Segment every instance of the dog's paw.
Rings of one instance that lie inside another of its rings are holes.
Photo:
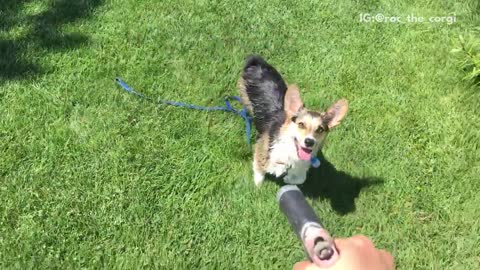
[[[284,165],[275,165],[273,172],[273,175],[278,178],[284,175],[287,171],[287,167]]]
[[[300,185],[304,183],[306,179],[306,177],[299,176],[297,175],[289,174],[284,177],[284,182],[288,184],[296,185]]]
[[[264,180],[265,176],[265,175],[259,172],[254,172],[254,177],[253,175],[255,185],[256,187],[260,187]]]

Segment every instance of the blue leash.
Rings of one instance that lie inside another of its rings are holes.
[[[181,102],[170,101],[166,100],[158,100],[156,101],[151,98],[140,93],[135,91],[120,78],[118,76],[115,80],[123,89],[129,93],[146,100],[160,104],[172,105],[173,106],[192,109],[206,111],[222,111],[234,113],[241,116],[245,120],[246,136],[246,141],[250,146],[251,130],[251,125],[252,117],[248,116],[247,111],[245,106],[240,110],[234,109],[231,104],[229,100],[234,100],[241,103],[240,97],[236,96],[229,96],[224,99],[225,103],[225,107],[219,106],[209,107],[193,105]]]

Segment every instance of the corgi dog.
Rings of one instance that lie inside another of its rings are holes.
[[[324,112],[319,112],[306,109],[303,104],[298,87],[294,85],[287,85],[278,71],[259,56],[249,56],[245,63],[242,74],[238,82],[238,86],[242,102],[253,117],[253,121],[257,134],[254,150],[253,167],[253,176],[255,185],[260,187],[267,173],[278,178],[283,178],[285,183],[298,185],[304,183],[312,160],[320,149],[327,134],[333,127],[337,126],[347,113],[349,103],[344,99],[340,99]]]

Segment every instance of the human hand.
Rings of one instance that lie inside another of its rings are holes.
[[[361,235],[348,238],[342,239],[335,239],[335,244],[339,253],[339,257],[336,263],[330,267],[325,268],[331,270],[391,270],[395,269],[393,256],[384,250],[376,249],[371,240],[365,236]],[[293,270],[321,270],[317,266],[307,261],[295,263]]]

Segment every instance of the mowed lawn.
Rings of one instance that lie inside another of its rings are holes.
[[[113,79],[119,75],[134,88],[151,96],[209,106],[221,105],[224,96],[237,94],[236,83],[246,54],[261,54],[281,72],[287,81],[299,84],[306,106],[321,110],[343,96],[351,102],[346,120],[327,137],[320,170],[313,172],[302,189],[332,235],[342,237],[363,233],[371,237],[377,246],[392,251],[399,269],[480,269],[480,89],[464,79],[459,57],[449,52],[457,47],[459,38],[480,25],[480,4],[475,0],[447,1],[405,1],[383,0],[347,1],[269,1],[255,0],[197,1],[113,0],[52,1],[4,0],[0,6],[0,268],[73,269],[290,269],[295,262],[305,259],[303,249],[274,201],[279,185],[269,180],[259,189],[254,187],[251,169],[252,149],[246,143],[242,118],[223,112],[210,113],[154,105],[121,91]],[[361,13],[406,17],[456,16],[455,23],[398,23],[360,22]]]

